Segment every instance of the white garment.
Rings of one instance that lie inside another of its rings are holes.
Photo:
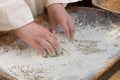
[[[14,29],[19,28],[33,21],[34,21],[34,20],[33,16],[34,17],[43,13],[45,8],[52,4],[57,3],[67,3],[79,1],[81,0],[0,0],[0,31],[6,31]]]

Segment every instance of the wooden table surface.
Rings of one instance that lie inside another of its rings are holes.
[[[109,80],[120,80],[120,69],[115,73],[114,74]]]

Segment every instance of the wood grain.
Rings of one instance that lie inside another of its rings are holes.
[[[8,74],[1,70],[0,71],[0,80],[17,80],[17,79]]]
[[[119,70],[108,80],[120,80],[120,70]]]

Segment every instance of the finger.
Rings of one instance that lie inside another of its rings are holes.
[[[54,34],[50,33],[49,32],[49,36],[54,39],[57,40],[56,36]]]
[[[56,55],[55,52],[54,48],[52,46],[48,41],[44,40],[41,42],[40,43],[40,44],[43,48],[44,46],[44,50],[45,48],[50,55],[51,56],[55,56]]]
[[[53,47],[58,53],[59,50],[59,45],[56,37],[54,37],[48,36],[47,40]]]
[[[54,23],[51,19],[50,24],[51,26],[50,31],[53,33],[55,33],[56,27],[55,21]]]
[[[71,19],[69,21],[68,19],[68,24],[70,32],[70,38],[73,38],[75,33],[75,26]]]
[[[44,57],[47,57],[47,55],[45,50],[42,46],[41,47],[39,43],[32,42],[30,43],[31,47],[32,47],[37,51]]]
[[[62,22],[61,25],[67,38],[70,38],[70,31],[68,26],[66,22]]]

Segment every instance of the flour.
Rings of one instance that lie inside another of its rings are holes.
[[[109,31],[96,31],[96,29],[87,29],[80,31],[80,28],[77,28],[75,36],[73,40],[69,41],[68,42],[64,36],[58,33],[56,35],[58,38],[62,51],[59,56],[55,57],[44,58],[38,53],[36,51],[20,40],[20,39],[12,43],[8,46],[6,44],[5,49],[2,47],[0,47],[0,52],[4,52],[0,54],[0,66],[11,73],[12,75],[16,77],[20,80],[65,80],[70,78],[72,80],[75,78],[78,80],[88,75],[89,71],[91,71],[90,67],[92,67],[95,69],[93,70],[94,72],[100,67],[97,65],[100,65],[104,63],[108,58],[118,53],[119,51],[120,46],[114,48],[113,44],[117,44],[119,45],[119,42],[117,42],[109,38],[109,36],[107,36],[107,32]],[[15,44],[15,48],[11,47]],[[21,48],[21,46],[25,46]],[[89,67],[86,66],[89,65]]]
[[[91,26],[79,27],[83,24],[75,21],[78,20],[79,20],[75,14],[70,14],[75,16],[72,20],[76,22],[76,31],[75,36],[72,40],[68,41],[65,37],[63,33],[56,33],[56,35],[60,44],[61,48],[61,50],[58,56],[56,57],[52,57],[44,58],[37,52],[36,51],[21,40],[17,38],[11,37],[11,36],[7,34],[0,38],[0,67],[6,71],[13,76],[20,80],[89,80],[93,77],[102,69],[108,64],[109,60],[115,59],[116,57],[120,56],[120,49],[119,51],[120,46],[120,42],[111,38],[108,34],[110,31],[105,29],[105,30],[100,28],[104,26],[99,26],[96,28],[94,28]],[[44,22],[44,24],[46,24],[47,25],[48,24]]]
[[[120,27],[116,27],[109,32],[109,36],[113,39],[118,39],[119,41],[120,37]],[[115,24],[114,26],[116,26]]]

